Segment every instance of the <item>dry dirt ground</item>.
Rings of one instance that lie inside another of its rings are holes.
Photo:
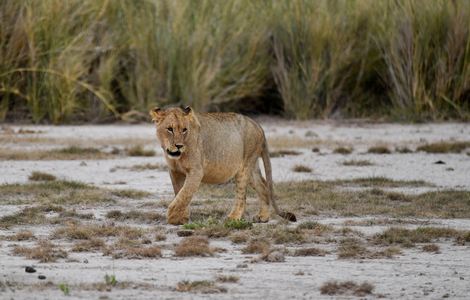
[[[2,125],[0,132],[0,299],[7,299],[183,299],[239,299],[418,298],[435,298],[469,299],[470,288],[470,124],[456,123],[410,125],[361,123],[295,122],[273,119],[258,119],[266,132],[271,150],[277,201],[281,207],[297,214],[298,223],[287,223],[275,217],[268,224],[253,224],[249,222],[258,210],[254,192],[249,193],[246,221],[228,223],[224,220],[233,202],[233,185],[202,186],[191,206],[191,223],[179,227],[167,225],[164,217],[166,208],[172,197],[172,187],[152,125],[52,126]],[[25,267],[32,267],[36,272],[27,273]]]

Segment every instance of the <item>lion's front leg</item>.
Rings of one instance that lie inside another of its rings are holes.
[[[170,204],[168,208],[167,215],[167,220],[169,224],[177,225],[187,223],[189,220],[189,205],[191,201],[193,195],[197,190],[201,182],[203,175],[202,171],[197,172],[192,172],[187,175],[183,187],[179,191],[175,198]]]

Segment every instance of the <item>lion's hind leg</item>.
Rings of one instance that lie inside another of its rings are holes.
[[[245,168],[237,174],[235,178],[236,180],[236,201],[234,206],[228,216],[229,219],[234,220],[238,220],[242,218],[246,207],[246,195],[247,187],[250,175],[249,170]]]
[[[256,165],[252,172],[250,181],[250,185],[254,188],[258,196],[260,203],[260,210],[258,214],[253,221],[257,222],[268,222],[270,217],[270,210],[268,188],[266,180],[262,176],[260,169],[258,165]]]

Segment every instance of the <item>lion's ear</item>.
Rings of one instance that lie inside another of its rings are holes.
[[[192,108],[189,106],[182,106],[181,108],[183,111],[185,115],[189,115],[192,111]]]
[[[157,123],[161,121],[164,117],[164,111],[160,108],[156,107],[152,109],[151,109],[149,113],[152,119],[152,121]]]

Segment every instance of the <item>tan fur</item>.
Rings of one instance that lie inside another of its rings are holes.
[[[193,195],[198,189],[201,182],[216,184],[225,183],[235,177],[237,198],[233,208],[228,216],[229,219],[242,219],[246,204],[246,190],[248,183],[255,189],[260,200],[260,210],[256,218],[259,222],[267,222],[270,217],[270,202],[278,214],[295,222],[295,215],[281,213],[273,201],[271,170],[266,139],[263,131],[259,124],[247,117],[233,113],[194,113],[190,107],[183,108],[153,109],[150,114],[157,127],[157,137],[160,142],[168,164],[175,195],[174,199],[169,206],[167,214],[168,224],[183,224],[189,221],[189,205]],[[263,159],[267,180],[262,177],[258,162],[258,157]]]

